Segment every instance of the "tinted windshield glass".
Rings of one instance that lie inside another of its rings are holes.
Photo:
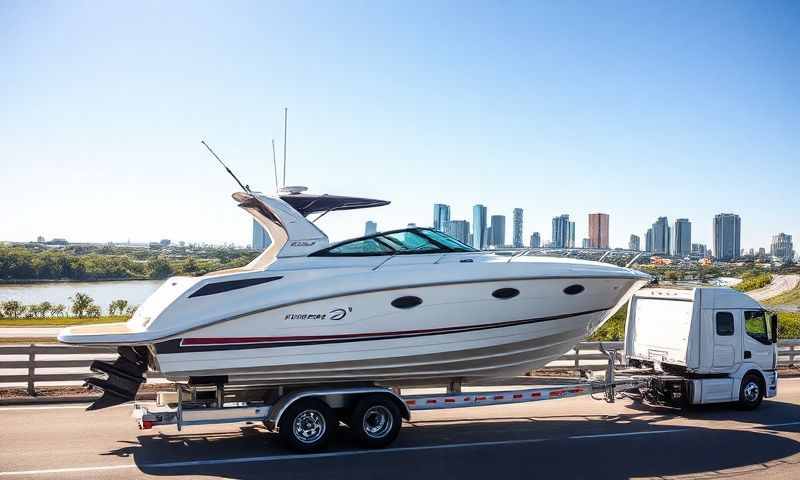
[[[421,230],[422,234],[440,244],[453,251],[463,252],[468,251],[476,251],[475,249],[464,244],[450,236],[435,230],[427,230]]]
[[[400,252],[414,252],[437,251],[442,249],[423,236],[411,231],[400,231],[402,232],[389,233],[382,236],[388,244]]]
[[[329,254],[344,255],[361,255],[388,254],[394,252],[391,249],[374,239],[363,239],[340,245],[329,250]]]

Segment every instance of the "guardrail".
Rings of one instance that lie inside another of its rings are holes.
[[[100,347],[74,347],[63,345],[34,345],[20,346],[0,346],[0,384],[25,383],[29,395],[36,396],[36,382],[71,382],[84,380],[90,373],[84,372],[41,373],[36,370],[65,369],[88,369],[92,361],[96,359],[113,360],[116,353],[114,348]],[[544,369],[583,369],[600,370],[605,369],[607,357],[599,351],[601,343],[608,350],[620,350],[623,346],[622,342],[581,342],[572,351],[546,367]],[[800,339],[786,339],[778,342],[779,366],[793,366],[797,364],[796,358],[800,356]],[[3,370],[9,369],[22,370],[26,373],[2,374]],[[148,378],[152,379],[164,377],[153,372],[149,372]],[[26,358],[5,360],[13,356]],[[75,359],[79,355],[89,358]],[[59,358],[49,358],[52,354]]]

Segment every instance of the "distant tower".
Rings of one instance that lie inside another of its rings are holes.
[[[470,223],[465,220],[452,220],[448,223],[448,227],[446,233],[451,236],[463,243],[468,245],[471,243],[470,238]]]
[[[365,225],[365,236],[372,235],[377,233],[377,223],[373,221],[367,221]]]
[[[487,222],[487,208],[483,205],[477,204],[473,206],[473,219],[472,226],[473,230],[472,237],[472,244],[475,249],[485,249],[488,245],[488,239],[486,238]]]
[[[523,233],[523,209],[519,208],[515,208],[513,211],[513,235],[512,239],[514,248],[522,248],[523,246],[522,231]]]
[[[631,234],[630,237],[628,246],[629,250],[639,251],[640,249],[640,237],[634,234]]]
[[[713,231],[713,253],[715,258],[719,260],[726,261],[732,260],[738,257],[740,253],[741,229],[741,220],[738,214],[726,213],[722,213],[714,216]]]
[[[672,254],[676,256],[683,257],[687,256],[691,254],[691,223],[688,219],[680,218],[675,221],[673,232],[673,245]]]
[[[552,221],[552,231],[551,244],[553,248],[574,248],[575,244],[575,223],[570,221],[568,214],[564,214],[558,217],[554,217]]]
[[[540,233],[538,232],[533,232],[531,236],[530,237],[530,248],[540,248],[541,244],[541,240]]]
[[[502,215],[491,215],[491,232],[490,244],[496,247],[501,247],[505,245],[505,221],[506,217]]]
[[[589,228],[589,248],[608,249],[609,247],[609,215],[604,213],[590,213],[588,218]]]
[[[444,233],[450,220],[450,206],[445,204],[434,204],[434,211],[433,228]]]

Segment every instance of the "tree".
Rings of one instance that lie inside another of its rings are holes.
[[[98,305],[91,303],[86,309],[86,316],[89,317],[93,317],[95,318],[100,317],[102,313],[101,309]]]
[[[129,305],[126,310],[126,314],[130,316],[133,316],[138,308],[138,305]]]
[[[123,315],[128,305],[128,301],[123,299],[116,299],[118,300],[113,300],[110,304],[108,308],[109,315],[113,316],[116,312],[117,315]]]
[[[59,317],[63,316],[66,310],[66,306],[62,304],[56,304],[58,305],[54,305],[51,307],[51,311],[55,316],[59,316]]]
[[[147,264],[150,271],[149,276],[152,279],[164,279],[174,274],[174,271],[172,267],[166,259],[162,257],[158,257],[149,260]]]
[[[39,312],[42,317],[48,316],[50,313],[52,308],[52,304],[47,301],[45,301],[39,304]]]
[[[94,300],[86,294],[77,291],[73,297],[69,297],[72,303],[71,312],[76,316],[80,318],[84,316],[89,306],[93,305]]]
[[[18,301],[14,300],[8,300],[10,301],[3,302],[0,306],[2,306],[2,315],[7,318],[18,318],[23,315],[25,310],[25,306]]]

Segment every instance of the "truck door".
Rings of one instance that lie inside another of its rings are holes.
[[[773,360],[774,362],[773,353],[774,348],[768,331],[767,313],[763,310],[743,310],[743,316],[744,330],[745,334],[742,339],[743,359],[746,362],[751,362],[755,364],[760,368],[764,370],[770,370],[774,369]]]
[[[732,310],[730,311],[715,311],[715,322],[714,349],[712,364],[713,369],[724,370],[733,366],[738,361],[741,342],[740,335],[737,335],[736,326],[737,324],[736,317],[740,315],[739,311]]]

